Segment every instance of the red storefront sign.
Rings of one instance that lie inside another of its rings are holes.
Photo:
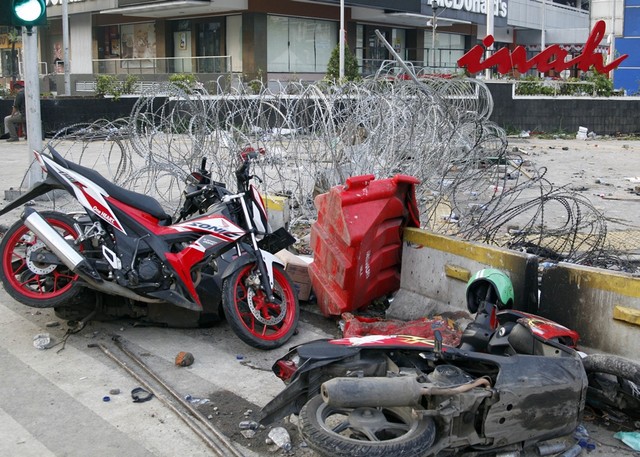
[[[485,48],[479,45],[475,46],[458,60],[458,67],[465,68],[472,74],[477,73],[495,66],[500,74],[505,74],[514,69],[521,73],[525,73],[536,66],[538,71],[544,73],[550,70],[560,72],[577,65],[580,70],[587,71],[593,66],[599,73],[607,73],[615,68],[628,57],[628,53],[623,55],[612,62],[608,65],[604,65],[603,54],[596,52],[596,49],[604,37],[605,33],[605,22],[601,20],[595,24],[580,55],[567,61],[568,52],[557,44],[551,45],[529,60],[526,59],[526,49],[522,46],[518,46],[512,52],[507,48],[502,48],[483,61],[482,59],[485,53]],[[488,48],[494,43],[493,35],[488,35],[482,41],[483,45]]]

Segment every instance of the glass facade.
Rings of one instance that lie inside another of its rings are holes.
[[[456,72],[458,68],[457,61],[463,56],[465,51],[464,46],[465,36],[448,33],[436,33],[435,41],[435,45],[432,43],[433,37],[432,33],[425,33],[424,38],[424,46],[425,50],[424,59],[424,65],[428,67],[435,67],[436,71],[448,73],[451,72]],[[435,49],[435,66],[433,59],[433,53]]]
[[[269,15],[267,21],[268,60],[267,67],[267,72],[314,73],[322,73],[326,72],[329,59],[332,51],[338,43],[338,23],[329,21],[306,19]]]
[[[96,36],[98,47],[98,59],[104,59],[132,58],[139,59],[147,59],[156,57],[156,45],[155,26],[154,22],[144,23],[106,26],[98,28]]]

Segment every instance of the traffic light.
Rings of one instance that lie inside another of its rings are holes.
[[[45,0],[10,0],[12,5],[11,10],[11,25],[18,26],[26,26],[26,27],[43,25],[47,25],[46,14],[46,9]]]

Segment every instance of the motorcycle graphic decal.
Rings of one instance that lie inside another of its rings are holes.
[[[70,170],[62,168],[47,158],[41,156],[47,165],[52,169],[71,186],[78,201],[86,208],[118,230],[126,234],[126,232],[116,216],[111,210],[104,197],[108,195],[102,188],[78,174]]]
[[[253,184],[250,188],[252,198],[253,210],[253,221],[256,227],[259,232],[266,232],[266,222],[268,218],[264,202],[259,192]]]
[[[211,235],[224,241],[231,242],[236,240],[245,234],[246,232],[230,221],[223,217],[216,216],[214,217],[210,217],[188,221],[174,225],[171,228],[181,232],[186,231],[202,231],[210,233]]]
[[[344,338],[331,340],[330,343],[339,345],[356,346],[375,346],[398,345],[414,347],[417,346],[423,346],[427,348],[433,348],[434,344],[433,340],[415,336],[405,335],[368,335],[370,336]]]

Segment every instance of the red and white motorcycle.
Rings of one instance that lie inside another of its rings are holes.
[[[295,332],[299,315],[296,293],[282,263],[273,253],[288,246],[295,240],[284,228],[270,232],[265,206],[260,194],[251,181],[250,167],[260,153],[248,147],[239,155],[240,165],[236,171],[238,193],[233,194],[221,183],[211,181],[204,158],[200,169],[190,174],[182,208],[175,223],[153,197],[119,187],[95,171],[67,160],[49,146],[49,154],[34,152],[47,177],[0,211],[2,215],[52,190],[64,189],[85,208],[82,214],[67,214],[55,211],[37,211],[27,205],[21,218],[5,234],[0,245],[0,278],[6,291],[19,302],[37,308],[53,307],[58,311],[72,311],[86,305],[79,298],[87,289],[97,292],[101,299],[96,301],[103,314],[144,316],[170,325],[183,326],[185,315],[194,317],[198,325],[216,321],[223,312],[234,332],[246,343],[259,349],[271,349],[283,345]]]

